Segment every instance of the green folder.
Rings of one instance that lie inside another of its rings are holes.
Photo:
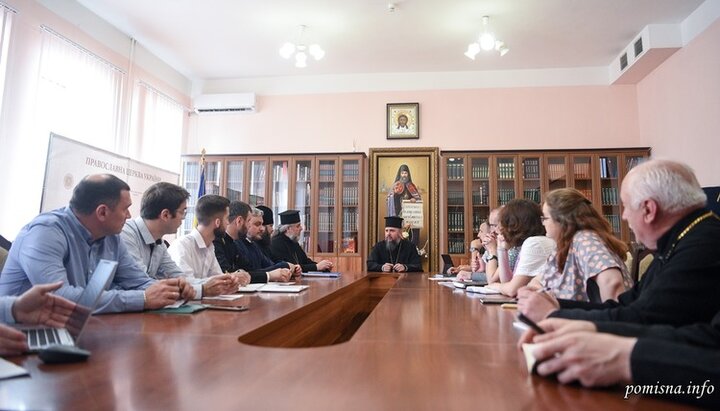
[[[173,314],[191,314],[206,309],[205,305],[199,304],[185,304],[181,306],[176,308],[165,308],[154,310],[150,310],[146,312],[152,313]]]

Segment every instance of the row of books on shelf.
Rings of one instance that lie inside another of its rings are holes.
[[[499,204],[502,205],[507,204],[507,203],[515,198],[515,192],[513,188],[502,188],[498,190],[498,194]]]
[[[462,180],[464,177],[464,164],[462,163],[448,162],[446,167],[447,169],[447,180]]]
[[[448,232],[464,232],[465,228],[464,227],[464,212],[450,211],[448,213]]]
[[[540,204],[541,192],[539,188],[527,188],[523,190],[523,197],[526,199],[533,201]]]
[[[324,206],[335,206],[335,189],[333,185],[329,187],[322,187],[318,189],[319,195],[319,205]]]
[[[348,205],[353,206],[359,204],[359,189],[356,185],[351,187],[342,187],[342,205]]]
[[[486,191],[480,191],[472,194],[472,204],[475,205],[488,205],[489,203],[489,197]]]
[[[612,228],[613,232],[618,233],[620,233],[621,229],[621,221],[620,216],[619,216],[615,214],[607,214],[603,216],[609,221]]]
[[[591,179],[591,168],[589,162],[577,162],[572,165],[575,179]]]
[[[600,157],[600,178],[617,178],[618,174],[617,163],[615,158],[605,157]]]
[[[319,175],[319,181],[333,181],[335,178],[335,164],[328,162],[320,162],[318,167]]]
[[[523,173],[525,179],[540,179],[540,158],[529,158],[523,160]]]
[[[548,179],[554,180],[564,179],[566,174],[565,171],[565,164],[553,163],[548,164],[547,171]]]
[[[448,191],[447,196],[447,204],[450,205],[457,205],[461,206],[464,205],[464,192],[462,191]]]
[[[343,181],[358,181],[360,172],[360,166],[359,162],[355,161],[347,161],[343,163]]]
[[[288,178],[287,169],[287,164],[288,163],[284,162],[281,164],[277,164],[273,166],[273,180],[271,181],[278,182],[283,181],[287,182]]]
[[[297,181],[309,181],[312,179],[311,166],[304,164],[299,164],[301,163],[297,164],[296,177]]]
[[[487,221],[487,216],[482,217],[478,214],[473,214],[473,232],[476,233],[478,232],[481,224]]]
[[[464,254],[465,252],[465,245],[463,241],[459,240],[451,239],[448,243],[448,253],[451,254]]]
[[[497,163],[498,169],[498,179],[515,179],[515,162],[508,163],[502,162]]]
[[[601,200],[603,205],[618,205],[618,191],[616,187],[601,187]]]
[[[329,232],[335,230],[335,216],[334,212],[322,212],[318,214],[318,230],[322,232]]]
[[[476,180],[479,179],[485,179],[489,178],[489,166],[486,164],[476,164],[478,165],[473,165],[471,169],[471,178]]]
[[[343,233],[352,232],[358,232],[358,214],[356,211],[348,210],[343,210],[342,219],[343,217],[342,229]]]

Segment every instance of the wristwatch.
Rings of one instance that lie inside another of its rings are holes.
[[[486,262],[490,262],[492,260],[498,260],[498,259],[497,255],[491,255],[487,260]]]

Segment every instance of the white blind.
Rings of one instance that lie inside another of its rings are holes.
[[[184,107],[174,100],[141,81],[136,87],[134,95],[133,109],[132,134],[130,144],[130,151],[135,158],[148,164],[175,172],[180,172],[180,159],[185,113]]]
[[[118,129],[123,85],[125,80],[125,74],[118,68],[105,60],[48,28],[43,29],[43,45],[41,57],[38,97],[38,109],[39,119],[44,129],[111,151],[118,151]]]

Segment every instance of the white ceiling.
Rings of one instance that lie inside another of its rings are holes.
[[[77,0],[83,5],[134,39],[192,80],[360,73],[437,72],[590,67],[607,66],[647,24],[679,24],[704,1],[700,0],[397,0],[395,13],[388,12],[388,0]],[[326,51],[326,57],[319,62],[309,61],[307,69],[299,69],[279,56],[278,49],[285,41],[295,41],[300,23],[309,26],[304,36],[307,43],[319,43]],[[510,52],[502,58],[496,53],[480,54],[474,62],[463,55],[469,42],[476,40],[481,30],[482,15],[489,15],[491,30],[510,47]]]

